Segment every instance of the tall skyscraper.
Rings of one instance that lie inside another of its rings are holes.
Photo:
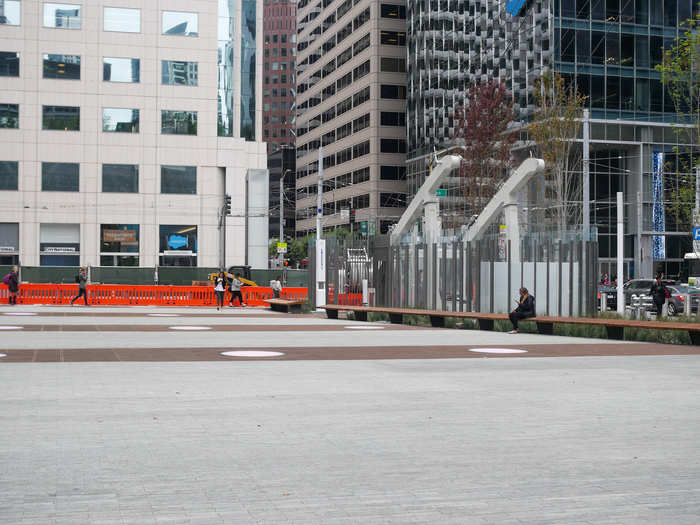
[[[201,0],[179,10],[149,2],[130,2],[126,8],[101,0],[62,3],[4,0],[0,20],[0,220],[0,263],[29,265],[214,266],[244,262],[263,267],[267,264],[267,192],[266,149],[262,139],[262,4],[251,0]],[[219,234],[219,213],[226,193],[233,197],[233,214],[224,220],[225,237]]]
[[[489,78],[501,78],[512,93],[519,116],[524,121],[534,112],[533,81],[546,70],[556,72],[586,96],[590,117],[590,223],[600,242],[601,273],[612,273],[616,254],[616,191],[625,192],[625,275],[649,277],[656,270],[671,275],[679,274],[684,253],[690,250],[690,234],[676,222],[669,202],[671,191],[688,172],[686,165],[690,150],[672,124],[678,121],[675,106],[654,68],[680,32],[679,25],[698,9],[695,0],[660,0],[652,2],[627,0],[531,0],[527,2],[459,1],[446,3],[408,2],[409,83],[408,87],[409,191],[414,194],[426,177],[430,151],[452,145],[455,107],[462,104],[467,84]]]
[[[405,113],[406,15],[404,3],[399,1],[347,0],[340,3],[323,0],[301,0],[298,5],[297,20],[298,44],[296,115],[297,145],[297,233],[315,232],[319,148],[323,147],[323,226],[325,230],[342,227],[373,234],[386,231],[400,216],[406,205],[405,165],[406,139]],[[355,210],[355,223],[351,224],[351,210]]]

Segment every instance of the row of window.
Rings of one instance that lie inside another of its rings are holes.
[[[79,4],[55,3],[44,2],[43,7],[43,14],[42,23],[44,27],[51,28],[77,30],[81,30],[85,7]],[[116,32],[141,33],[141,9],[131,8],[103,7],[103,31]],[[198,12],[189,12],[162,11],[161,22],[162,35],[193,36],[198,36]],[[4,0],[0,4],[3,10],[0,20],[0,24],[17,26],[21,25],[21,0]]]
[[[41,162],[41,191],[80,192],[80,164],[65,162]],[[125,164],[102,164],[102,192],[109,193],[139,193],[139,165]],[[162,165],[160,171],[160,194],[180,194],[195,195],[197,191],[196,186],[197,175],[195,166],[170,166]],[[0,191],[18,191],[19,173],[19,161],[0,161]]]
[[[81,239],[80,230],[82,225],[74,223],[40,223],[39,228],[39,250],[41,266],[76,266],[80,264]],[[99,244],[100,266],[138,266],[140,249],[140,224],[100,224]],[[197,225],[159,225],[159,266],[195,266],[198,248]],[[19,254],[19,223],[0,223],[0,238],[3,244],[3,250],[0,254],[0,264],[7,265],[18,264]]]
[[[341,210],[370,208],[370,194],[364,194],[358,196],[332,201],[324,202],[322,208],[324,217],[331,216],[341,212]],[[379,208],[405,208],[407,204],[407,194],[396,192],[379,192]],[[315,217],[317,211],[315,206],[301,208],[296,210],[296,220],[302,220]]]
[[[691,17],[694,10],[700,9],[696,0],[646,0],[628,1],[608,0],[606,4],[605,0],[554,0],[554,16],[575,18],[598,21],[659,25],[674,27]]]
[[[360,184],[370,180],[370,167],[365,167],[360,169],[338,175],[332,178],[323,181],[323,191],[324,193],[341,189],[345,187]],[[382,165],[380,168],[380,180],[391,180],[395,181],[406,180],[406,167],[402,165]],[[308,186],[298,186],[296,196],[298,200],[318,194],[318,186],[315,182]]]
[[[66,106],[42,106],[42,130],[80,131],[80,107]],[[138,133],[140,124],[140,110],[124,108],[102,108],[102,131],[107,132],[115,132]],[[197,135],[197,111],[161,110],[161,134]],[[0,104],[0,128],[19,128],[19,104]]]
[[[81,55],[43,54],[43,78],[50,79],[58,79],[81,80]],[[140,83],[140,58],[127,58],[103,57],[102,75],[103,81],[109,82]],[[161,81],[163,85],[179,85],[198,86],[198,62],[161,60]],[[20,52],[0,51],[0,76],[15,77],[20,77]]]
[[[342,164],[361,157],[370,153],[370,141],[368,140],[348,147],[328,156],[324,157],[323,162],[323,167],[327,168]],[[318,161],[314,161],[297,169],[297,180],[312,175],[318,172]]]

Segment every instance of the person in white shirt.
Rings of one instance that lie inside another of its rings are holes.
[[[225,279],[225,275],[222,271],[215,279],[215,285],[214,289],[216,294],[217,302],[217,310],[223,307],[225,291],[225,285],[224,287]]]
[[[280,280],[280,276],[277,276],[276,279],[275,279],[270,282],[270,286],[272,289],[275,298],[280,298],[280,294],[282,289],[282,285]]]

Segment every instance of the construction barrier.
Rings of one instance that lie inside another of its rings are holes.
[[[213,287],[181,286],[104,285],[87,285],[88,304],[93,305],[138,305],[161,306],[215,306],[217,301]],[[78,293],[78,284],[20,284],[17,304],[38,304],[67,305]],[[243,287],[241,291],[245,302],[248,306],[266,306],[265,300],[275,297],[270,287]],[[280,297],[284,299],[297,300],[307,300],[308,288],[295,288],[282,288]],[[0,283],[0,304],[7,304],[9,300],[8,286]],[[228,291],[225,298],[226,304],[230,302],[231,295]]]

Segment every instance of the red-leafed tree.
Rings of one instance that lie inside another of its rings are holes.
[[[511,150],[518,135],[509,129],[514,119],[514,110],[512,97],[503,83],[495,80],[471,85],[466,94],[466,105],[456,109],[454,138],[455,144],[465,149],[461,154],[463,158],[460,170],[460,187],[465,200],[467,214],[479,214],[498,190],[510,171],[512,160]]]

